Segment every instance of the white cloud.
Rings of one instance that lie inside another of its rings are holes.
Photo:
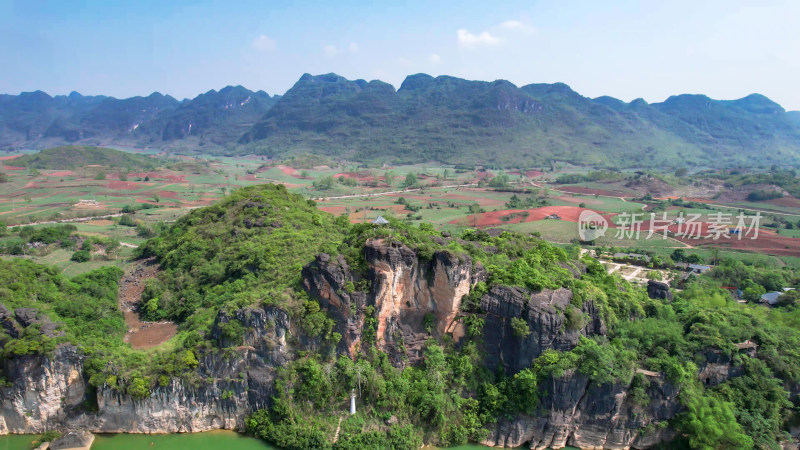
[[[348,48],[350,53],[357,53],[360,49],[359,45],[355,42],[351,42]]]
[[[265,35],[261,35],[253,40],[252,45],[253,48],[258,51],[271,51],[276,49],[277,47],[275,40],[272,39]]]
[[[506,21],[501,23],[499,27],[506,29],[520,29],[525,27],[525,26],[521,21],[515,20],[508,20]]]
[[[494,36],[487,31],[476,34],[471,33],[465,29],[459,29],[457,32],[458,41],[460,45],[464,47],[487,46],[491,46],[499,44],[503,40],[499,37]]]
[[[427,59],[430,63],[434,64],[438,64],[441,62],[441,58],[439,54],[433,53]]]
[[[331,58],[335,57],[339,52],[336,46],[331,44],[330,44],[323,46],[323,51],[326,57]]]

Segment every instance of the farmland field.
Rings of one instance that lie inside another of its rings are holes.
[[[762,210],[762,224],[775,224],[789,217],[800,220],[800,202],[790,198],[766,202],[729,202],[707,199],[671,206],[660,200],[643,200],[636,189],[618,183],[586,182],[567,185],[550,183],[561,173],[543,173],[537,168],[501,171],[479,169],[466,170],[432,164],[371,168],[345,162],[305,160],[269,161],[259,157],[180,157],[161,161],[158,169],[141,171],[91,167],[68,170],[34,170],[14,165],[13,154],[0,162],[0,171],[8,175],[7,183],[0,183],[0,220],[10,226],[77,220],[75,233],[84,238],[112,238],[124,244],[117,259],[95,258],[83,264],[70,261],[71,251],[60,249],[28,257],[53,265],[71,276],[106,264],[125,265],[124,259],[148,238],[136,227],[120,225],[122,211],[129,211],[136,223],[150,228],[174,221],[193,208],[209,205],[239,187],[262,183],[278,183],[315,201],[321,210],[337,215],[347,214],[351,222],[371,221],[380,216],[401,218],[414,223],[430,223],[453,234],[470,227],[491,227],[541,235],[544,239],[564,245],[578,241],[577,218],[585,208],[602,214],[612,227],[594,245],[642,251],[665,257],[679,247],[707,258],[714,246],[740,259],[758,261],[763,254],[767,263],[796,265],[800,254],[800,228],[765,231],[760,242],[717,242],[648,235],[646,230],[638,237],[619,238],[618,228],[632,217],[648,223],[651,210],[657,220],[699,214],[703,222],[712,214],[723,213],[735,218],[738,213],[756,214],[747,208]],[[493,187],[486,181],[505,173],[508,184]],[[566,167],[567,173],[586,174],[582,168]]]

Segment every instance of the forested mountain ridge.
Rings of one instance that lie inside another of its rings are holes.
[[[409,75],[398,89],[382,81],[349,80],[335,74],[317,75],[304,74],[284,96],[271,96],[236,86],[208,92],[182,102],[160,94],[119,100],[108,97],[84,97],[77,93],[55,97],[39,92],[0,96],[0,148],[42,147],[65,143],[138,145],[170,151],[239,154],[255,153],[278,157],[294,154],[313,153],[361,161],[483,163],[500,166],[541,165],[557,160],[585,165],[640,167],[699,165],[729,166],[745,164],[800,164],[800,121],[796,112],[785,112],[781,106],[756,93],[737,100],[714,100],[702,95],[676,95],[653,105],[639,99],[626,103],[611,97],[585,98],[563,83],[517,86],[507,81],[470,81],[449,76]]]
[[[49,146],[67,144],[108,145],[112,144],[163,147],[176,146],[186,149],[199,149],[209,145],[210,150],[218,150],[235,141],[272,106],[279,96],[272,97],[262,91],[254,92],[239,86],[228,86],[219,91],[211,90],[192,99],[180,101],[156,92],[146,97],[134,97],[123,99],[101,96],[83,96],[75,92],[67,96],[50,96],[42,91],[17,95],[0,95],[0,148],[44,148]]]

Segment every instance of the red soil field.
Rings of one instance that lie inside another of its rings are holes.
[[[9,160],[17,158],[23,155],[7,155],[9,156],[4,156],[0,157],[0,161],[7,160]]]
[[[45,176],[52,177],[72,176],[76,174],[75,173],[71,171],[66,170],[64,171],[60,171],[52,172],[48,174],[44,174]]]
[[[358,174],[360,173],[354,172],[343,172],[335,175],[334,174],[334,178],[344,177],[348,179],[355,179],[360,182],[370,182],[375,180],[375,176],[362,176]],[[421,178],[424,176],[418,176]]]
[[[41,186],[34,182],[29,182],[22,188],[27,189],[36,188],[40,188]]]
[[[771,200],[764,202],[766,203],[779,206],[789,207],[800,208],[800,199],[790,196],[786,196],[781,198]]]
[[[712,239],[687,239],[679,238],[680,241],[695,246],[706,246],[739,250],[745,250],[759,253],[783,256],[800,256],[800,239],[781,236],[761,229],[756,239],[751,239],[749,235],[744,237],[740,240],[735,238],[727,239],[721,238],[716,240]]]
[[[174,199],[178,199],[179,198],[179,194],[175,192],[171,191],[158,190],[157,193],[158,196],[164,198]]]
[[[11,166],[5,165],[4,164],[3,169],[8,170],[25,170],[25,168],[23,167]]]
[[[243,179],[247,181],[258,181],[256,175],[252,174],[248,174],[244,176]]]
[[[544,172],[534,170],[530,170],[525,172],[525,176],[531,178],[536,177],[542,175],[544,175]]]
[[[276,167],[278,168],[285,174],[291,176],[295,178],[302,178],[297,170],[288,166],[280,165]]]
[[[587,208],[567,206],[546,206],[544,207],[529,209],[517,209],[488,212],[476,215],[469,216],[467,220],[470,224],[474,224],[477,218],[477,227],[495,226],[505,224],[522,222],[523,218],[519,216],[511,220],[503,222],[500,218],[516,213],[528,212],[529,216],[523,220],[526,222],[531,222],[543,220],[548,216],[556,213],[562,220],[577,223],[581,212]],[[616,213],[601,214],[607,220],[611,223],[611,219]],[[454,219],[448,223],[457,224],[464,219]]]
[[[322,211],[330,213],[334,215],[338,216],[344,213],[345,211],[345,207],[343,206],[318,206],[318,209]]]
[[[136,199],[136,202],[139,203],[143,203],[156,205],[159,203],[152,201],[140,199]]]

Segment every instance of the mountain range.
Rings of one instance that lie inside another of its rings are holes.
[[[800,112],[786,112],[780,105],[757,93],[734,101],[715,100],[703,95],[678,95],[652,105],[639,98],[629,103],[610,97],[586,98],[562,83],[518,86],[503,80],[488,82],[422,74],[408,76],[399,89],[381,81],[349,80],[335,74],[313,76],[306,73],[282,96],[230,86],[181,101],[159,93],[123,99],[101,96],[83,96],[77,93],[52,97],[42,91],[0,96],[0,149],[39,148],[62,144],[115,145],[157,148],[179,153],[261,154],[273,157],[310,153],[362,161],[404,163],[435,161],[450,163],[477,163],[494,166],[543,165],[553,161],[612,167],[651,167],[693,165],[729,166],[746,165],[800,164]]]

